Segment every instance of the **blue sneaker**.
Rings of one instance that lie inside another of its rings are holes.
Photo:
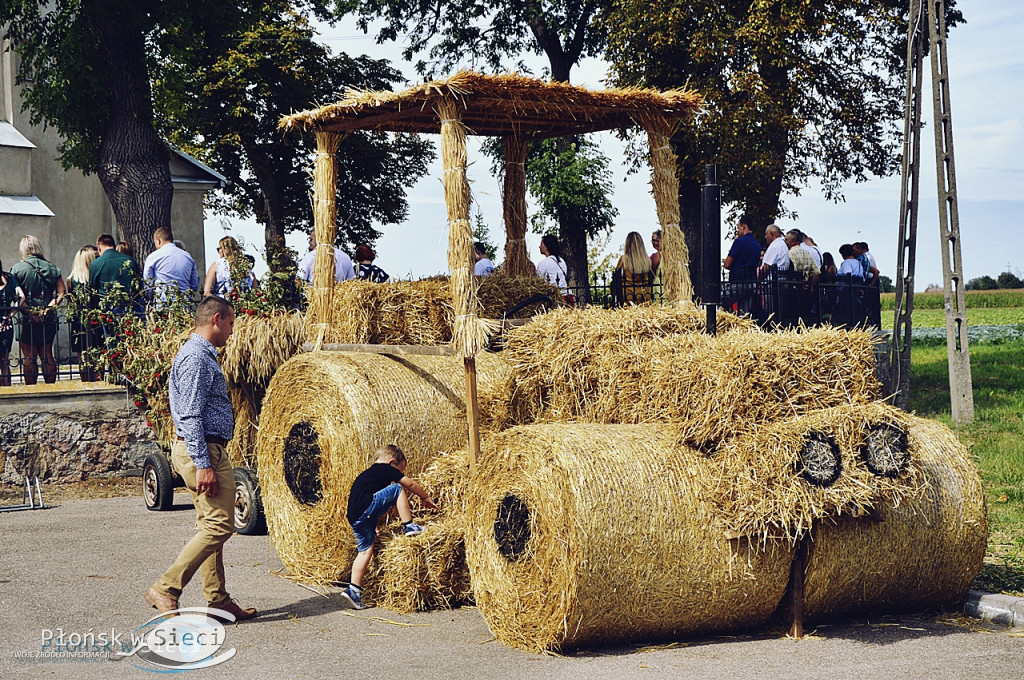
[[[403,525],[404,536],[415,536],[424,533],[424,527],[413,522],[410,522]]]
[[[346,600],[350,607],[356,610],[362,610],[368,608],[361,600],[361,589],[353,585],[349,585],[339,594]]]

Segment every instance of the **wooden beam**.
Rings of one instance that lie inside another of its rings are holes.
[[[436,346],[414,345],[351,344],[347,343],[326,343],[319,346],[319,351],[332,351],[404,355],[456,356],[455,349],[448,345]],[[314,343],[306,343],[302,345],[303,352],[313,352],[316,347]]]
[[[464,357],[465,371],[467,419],[469,434],[469,457],[471,478],[475,476],[477,463],[480,453],[479,417],[477,391],[477,375],[475,357]]]

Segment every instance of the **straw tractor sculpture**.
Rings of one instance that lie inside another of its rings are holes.
[[[377,446],[397,442],[410,456],[409,474],[424,481],[441,507],[420,536],[404,537],[395,522],[382,530],[364,598],[403,612],[475,603],[498,640],[528,650],[563,650],[595,643],[662,639],[761,626],[791,606],[799,621],[862,611],[904,611],[958,603],[965,595],[986,551],[987,519],[978,473],[968,452],[947,428],[888,406],[875,375],[871,334],[830,328],[768,333],[733,315],[721,314],[717,335],[706,335],[704,314],[691,301],[669,138],[674,121],[700,104],[692,93],[600,92],[524,78],[463,73],[400,93],[353,93],[337,104],[283,118],[282,128],[315,131],[317,138],[317,243],[335,242],[333,152],[346,130],[441,131],[450,232],[450,345],[420,344],[403,331],[387,332],[380,307],[367,320],[334,299],[348,292],[331,285],[332,249],[318,250],[305,350],[278,367],[262,402],[256,446],[259,476],[272,542],[292,577],[323,585],[346,579],[356,547],[345,518],[348,489]],[[668,305],[618,309],[556,309],[504,331],[503,352],[481,352],[494,327],[481,314],[472,266],[464,134],[504,135],[508,268],[525,267],[522,161],[528,139],[631,125],[642,125],[651,140]],[[352,339],[348,325],[376,329],[386,340]],[[399,312],[389,324],[406,323]]]

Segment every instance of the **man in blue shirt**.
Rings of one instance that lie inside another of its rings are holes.
[[[169,395],[170,409],[177,435],[171,454],[173,467],[186,483],[197,511],[197,533],[184,547],[175,562],[144,595],[145,601],[162,613],[177,610],[180,593],[198,569],[201,575],[204,595],[209,607],[229,613],[238,621],[253,618],[257,613],[254,608],[242,609],[230,598],[225,586],[222,545],[234,534],[234,508],[235,488],[231,463],[225,447],[233,434],[233,413],[224,376],[217,361],[217,348],[225,345],[233,330],[234,312],[224,297],[208,296],[200,303],[196,311],[196,327],[176,356],[169,377]]]
[[[730,286],[737,304],[737,311],[741,313],[749,313],[754,294],[754,283],[761,256],[761,244],[752,233],[753,217],[749,215],[744,215],[740,218],[737,228],[737,236],[722,266],[730,272],[729,284],[740,284]]]
[[[195,261],[191,255],[176,246],[170,229],[162,227],[154,231],[153,239],[155,250],[145,259],[143,277],[154,298],[161,301],[165,299],[168,291],[179,291],[183,293],[198,290],[199,284],[199,277]]]

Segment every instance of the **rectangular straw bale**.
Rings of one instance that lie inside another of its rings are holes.
[[[234,428],[232,438],[228,444],[227,451],[233,467],[243,466],[255,469],[256,465],[256,441],[258,433],[258,415],[251,400],[244,389],[237,387],[233,387],[228,390],[234,414]]]
[[[392,281],[384,285],[361,281],[347,281],[336,285],[334,294],[332,318],[324,342],[350,343],[439,345],[451,342],[454,314],[448,278],[439,276],[415,281]],[[557,304],[561,299],[558,289],[536,276],[513,276],[497,272],[481,279],[478,293],[483,318],[500,318],[508,308],[538,294],[548,295]],[[541,308],[536,304],[517,312],[512,318],[527,318]]]
[[[874,371],[873,336],[868,332],[818,328],[800,331],[764,332],[733,331],[714,337],[695,334],[629,341],[601,354],[596,360],[595,396],[581,416],[591,421],[633,423],[666,420],[676,424],[686,442],[700,448],[713,448],[719,442],[763,424],[839,405],[867,403],[881,397],[881,388]]]
[[[403,536],[400,523],[394,523],[381,533],[381,549],[372,562],[367,576],[365,597],[376,606],[404,613],[451,608],[472,602],[472,591],[466,559],[461,518],[457,527],[442,517],[428,520],[423,533],[412,537]]]
[[[509,387],[511,415],[516,423],[572,421],[620,422],[613,413],[598,417],[595,410],[602,386],[607,386],[606,373],[599,364],[604,354],[619,352],[624,344],[641,339],[702,332],[706,322],[705,312],[691,305],[673,306],[638,306],[612,310],[594,308],[560,309],[535,318],[530,324],[508,331],[504,353],[514,370]],[[721,330],[754,328],[748,320],[723,312],[717,320]]]
[[[919,497],[926,487],[920,471],[920,461],[911,456],[901,472],[891,477],[872,474],[860,456],[868,426],[890,424],[907,433],[910,424],[909,415],[889,404],[869,403],[829,408],[760,427],[732,439],[708,459],[717,472],[699,478],[707,496],[719,510],[726,528],[738,535],[796,539],[808,533],[815,521],[844,515],[861,516],[882,505],[897,506],[905,499]],[[835,482],[826,487],[812,484],[804,479],[800,453],[812,432],[827,435],[838,445],[841,457],[841,472]]]
[[[227,344],[220,354],[219,360],[227,381],[235,383],[266,387],[277,368],[299,351],[305,337],[302,314],[297,313],[282,313],[269,316],[237,315],[233,332]]]

